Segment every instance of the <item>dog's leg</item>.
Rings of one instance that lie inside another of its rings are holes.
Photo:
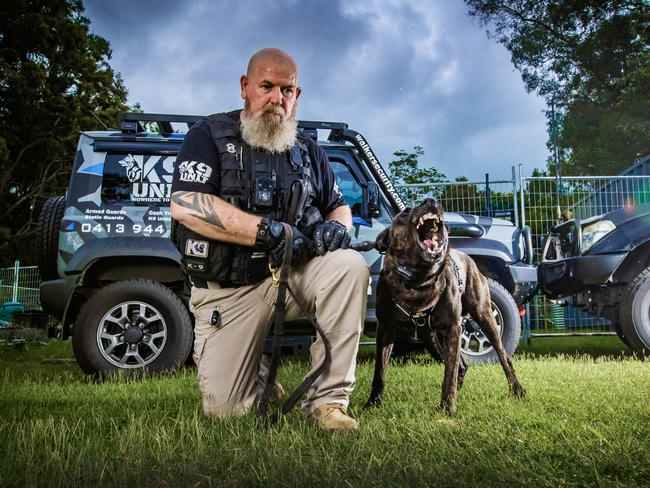
[[[450,415],[455,415],[456,411],[456,401],[458,385],[460,358],[460,338],[462,330],[459,317],[450,328],[447,335],[446,347],[444,361],[444,378],[442,386],[442,395],[439,410]]]
[[[459,358],[458,379],[457,388],[459,391],[462,387],[464,380],[464,378],[466,374],[469,367],[469,365],[465,359],[462,354],[460,354]]]
[[[469,368],[469,364],[461,353],[460,356],[459,362],[457,386],[458,390],[462,388],[465,376]],[[448,336],[445,331],[438,336],[441,340],[442,352],[446,351],[448,340]]]
[[[392,327],[386,328],[379,323],[378,326],[376,342],[376,352],[375,367],[370,396],[365,407],[376,406],[381,405],[385,383],[385,377],[393,347],[394,341],[394,331]]]
[[[492,310],[489,301],[482,299],[476,308],[476,310],[472,315],[495,350],[506,376],[509,386],[510,393],[516,397],[521,397],[525,396],[525,390],[517,378],[515,370],[511,361],[503,346],[499,333],[497,324],[492,314]]]

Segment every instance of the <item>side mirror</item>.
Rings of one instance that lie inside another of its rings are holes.
[[[368,181],[366,191],[367,189],[367,203],[368,215],[371,217],[378,217],[380,214],[380,195],[378,185],[373,181]]]

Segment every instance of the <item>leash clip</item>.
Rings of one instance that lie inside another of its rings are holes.
[[[279,274],[280,268],[276,268],[272,266],[270,262],[269,261],[268,267],[271,273],[272,281],[272,286],[275,288],[279,288],[280,280]]]

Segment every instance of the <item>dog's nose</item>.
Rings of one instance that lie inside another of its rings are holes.
[[[437,206],[438,204],[437,200],[436,200],[432,198],[426,198],[422,203],[423,205],[432,206]]]

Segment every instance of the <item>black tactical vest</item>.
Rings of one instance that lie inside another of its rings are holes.
[[[320,219],[320,212],[310,205],[314,197],[310,159],[307,143],[302,134],[298,135],[296,144],[291,150],[281,154],[274,154],[252,148],[242,140],[237,112],[210,115],[206,120],[219,155],[220,188],[218,196],[232,205],[245,211],[294,225],[309,235],[315,222]],[[224,286],[235,286],[259,282],[269,275],[268,254],[249,247],[208,239],[179,224],[175,229],[175,242],[181,254],[185,270],[194,280],[217,281]]]

